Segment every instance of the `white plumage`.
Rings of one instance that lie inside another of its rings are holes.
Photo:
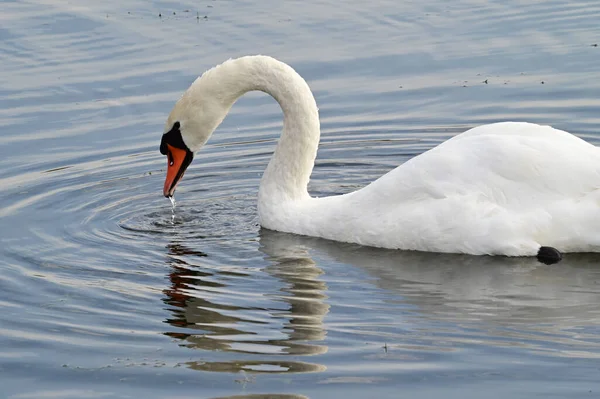
[[[534,124],[510,122],[490,124],[471,129],[406,162],[360,190],[344,195],[322,198],[311,198],[306,189],[314,163],[320,134],[317,106],[308,85],[291,67],[270,57],[250,56],[228,61],[208,71],[194,82],[175,106],[166,124],[166,131],[180,121],[183,140],[192,152],[198,151],[225,116],[235,101],[248,90],[260,90],[272,95],[280,104],[284,114],[283,133],[261,182],[258,207],[261,225],[270,229],[378,247],[426,251],[519,256],[537,255],[540,246],[552,246],[563,252],[600,251],[600,151],[594,146],[564,131]]]

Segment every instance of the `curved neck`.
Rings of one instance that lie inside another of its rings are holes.
[[[320,127],[317,105],[310,89],[305,80],[288,65],[266,56],[250,56],[231,60],[208,72],[212,77],[206,80],[216,84],[225,107],[229,107],[241,96],[248,91],[257,90],[270,94],[279,104],[283,112],[283,130],[275,151],[263,175],[259,191],[259,204],[278,203],[308,198],[307,187],[316,156],[320,135]]]
[[[273,74],[263,81],[259,89],[272,95],[280,105],[284,115],[282,133],[272,158],[264,173],[259,191],[259,197],[265,196],[274,196],[281,200],[296,200],[308,197],[307,187],[314,165],[320,138],[320,125],[317,105],[310,89],[304,79],[291,68],[285,65],[288,68],[275,69]]]

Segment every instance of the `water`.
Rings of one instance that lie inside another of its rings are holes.
[[[172,196],[168,197],[172,205],[172,222],[174,225],[175,221],[175,213],[176,203],[174,197],[175,196]]]
[[[440,142],[474,125],[503,120],[524,120],[552,124],[599,144],[600,47],[600,4],[594,1],[439,1],[315,2],[237,1],[178,2],[34,0],[4,3],[0,15],[0,267],[0,398],[189,398],[482,397],[585,397],[597,394],[600,347],[600,255],[568,255],[558,265],[544,266],[532,260],[410,253],[380,250],[261,230],[256,217],[256,189],[282,125],[277,103],[265,95],[251,94],[239,101],[207,147],[198,155],[179,187],[176,211],[162,195],[166,159],[157,150],[167,114],[183,90],[204,70],[230,57],[256,53],[270,54],[293,65],[309,81],[320,107],[323,136],[310,191],[320,196],[351,191]]]

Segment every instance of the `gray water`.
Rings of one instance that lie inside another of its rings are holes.
[[[596,1],[332,1],[97,1],[22,0],[2,2],[0,26],[0,398],[349,398],[444,397],[457,398],[594,397],[600,392],[600,255],[568,255],[558,265],[544,266],[533,260],[429,254],[372,249],[259,229],[256,213],[256,189],[282,126],[280,109],[269,96],[253,93],[241,99],[190,168],[178,190],[174,220],[170,202],[161,196],[166,160],[157,151],[166,117],[180,94],[202,71],[231,57],[262,52],[287,62],[308,80],[320,107],[323,139],[309,190],[317,196],[353,191],[421,152],[472,126],[506,119],[551,124],[600,145],[600,27],[600,4]]]

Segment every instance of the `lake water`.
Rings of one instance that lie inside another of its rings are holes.
[[[257,226],[256,201],[258,182],[281,130],[281,111],[269,96],[254,93],[242,98],[191,166],[178,190],[175,217],[162,192],[166,161],[158,150],[165,119],[174,103],[200,72],[231,57],[262,52],[287,62],[308,80],[321,109],[322,143],[309,189],[315,196],[342,193],[361,187],[399,164],[471,126],[502,120],[522,120],[551,124],[600,145],[600,29],[599,1],[344,1],[102,1],[3,1],[0,29],[0,398],[363,398],[596,397],[600,390],[600,255],[568,255],[558,265],[544,266],[534,260],[428,254],[381,250],[262,230]]]

